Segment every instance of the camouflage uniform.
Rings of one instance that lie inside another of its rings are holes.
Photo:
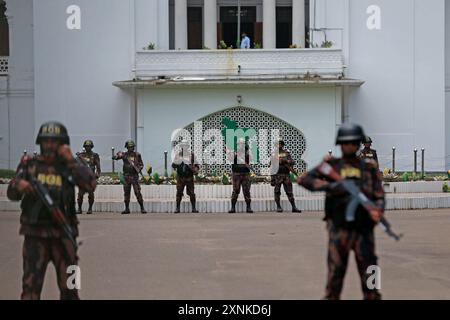
[[[186,187],[187,194],[190,198],[193,213],[197,213],[196,204],[196,197],[194,189],[194,175],[199,171],[199,165],[195,164],[194,154],[191,154],[190,164],[188,164],[183,161],[179,164],[173,163],[172,168],[176,170],[177,174],[177,182],[176,205],[176,209],[175,213],[180,213],[180,208],[181,202],[184,192],[184,188]]]
[[[376,150],[369,148],[364,148],[360,151],[359,156],[359,158],[364,159],[374,160],[378,165],[378,159]]]
[[[231,199],[232,205],[231,209],[228,213],[235,213],[236,209],[235,209],[241,187],[243,192],[244,197],[247,207],[247,213],[254,213],[251,209],[251,197],[250,190],[251,186],[250,173],[250,156],[249,151],[247,146],[245,152],[245,163],[239,163],[237,153],[234,157],[234,161],[232,165],[232,178],[233,190]]]
[[[366,273],[369,266],[377,264],[377,257],[375,253],[374,223],[365,209],[359,205],[355,215],[355,221],[347,222],[345,218],[346,208],[351,199],[349,194],[342,190],[326,188],[325,210],[329,236],[328,251],[328,275],[325,299],[340,299],[350,251],[354,251],[362,288],[364,299],[381,299],[380,293],[375,289],[368,289],[366,282],[370,275]],[[355,157],[337,158],[332,158],[326,161],[345,179],[354,179],[364,194],[375,203],[383,211],[385,203],[381,177],[376,164],[373,160],[362,160]],[[313,191],[321,190],[317,187],[318,181],[325,179],[317,170],[313,169],[302,177],[302,185],[306,188]]]
[[[21,193],[18,188],[18,184],[22,181],[36,180],[44,186],[65,217],[72,230],[72,234],[75,239],[78,235],[78,221],[75,209],[75,184],[92,193],[96,186],[95,175],[80,162],[67,163],[58,158],[51,164],[45,161],[43,156],[37,156],[33,157],[25,155],[21,160],[16,172],[15,178],[10,182],[7,192],[8,198],[13,201],[21,201],[21,207],[22,211],[20,219],[20,235],[24,235],[23,253],[23,275],[21,299],[40,299],[44,279],[48,263],[52,262],[55,267],[61,299],[79,299],[78,291],[67,287],[68,276],[67,267],[78,264],[77,249],[58,224],[56,224],[47,208],[33,192]],[[41,132],[49,126],[42,125]],[[62,126],[51,122],[50,126]],[[66,145],[69,141],[67,135]]]
[[[125,211],[121,213],[129,213],[129,207],[131,192],[131,187],[133,187],[134,192],[138,202],[140,205],[142,213],[145,213],[143,199],[141,192],[141,188],[139,182],[139,172],[144,167],[141,155],[137,152],[133,151],[128,151],[124,153],[119,153],[112,158],[115,160],[123,160],[124,187],[123,185],[124,195]],[[136,170],[131,163],[133,163],[139,171],[137,171]]]
[[[80,153],[77,153],[77,157],[90,168],[97,178],[99,177],[101,173],[100,162],[100,158],[98,154],[94,152],[90,151],[90,152],[85,151]],[[82,205],[85,192],[88,193],[88,198],[89,208],[87,212],[88,214],[92,213],[92,207],[94,203],[95,199],[94,192],[88,192],[84,190],[79,189],[77,200],[78,206],[78,212],[81,213],[82,211]]]
[[[372,143],[372,139],[368,136],[365,136],[363,140],[364,147],[363,149],[359,151],[358,156],[359,158],[364,159],[374,160],[377,164],[378,166],[378,159],[376,150],[372,149],[371,147]]]
[[[282,213],[281,200],[281,186],[283,186],[285,192],[292,207],[292,212],[302,212],[297,209],[293,193],[293,185],[289,175],[295,163],[289,151],[288,151],[280,147],[278,155],[279,157],[279,168],[277,173],[271,177],[271,185],[274,186],[274,195],[275,201],[277,205],[277,211]]]

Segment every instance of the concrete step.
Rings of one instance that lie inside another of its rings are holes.
[[[393,210],[426,209],[450,208],[450,194],[440,193],[410,193],[406,194],[389,194],[386,196],[387,200],[387,210]],[[221,198],[197,199],[197,208],[200,212],[211,213],[218,213],[227,212],[230,208],[230,200]],[[145,207],[148,212],[159,213],[169,213],[175,211],[175,197],[171,198],[151,199],[145,199]],[[323,195],[313,195],[315,196],[297,197],[296,202],[297,207],[304,211],[324,211],[324,199]],[[121,212],[124,207],[122,197],[111,199],[97,199],[94,205],[94,211],[99,212]],[[268,198],[253,198],[252,203],[252,209],[256,212],[272,212],[276,210],[276,205],[272,197]],[[15,211],[19,210],[19,203],[9,201],[4,197],[0,197],[0,211]],[[191,206],[187,197],[184,197],[181,208],[182,212],[191,212]],[[286,212],[291,212],[291,205],[285,197],[282,197],[282,206]],[[237,210],[240,212],[245,211],[245,203],[241,195],[237,205]],[[133,195],[130,209],[134,212],[139,212],[139,206],[136,201]],[[83,205],[83,210],[87,211],[87,197]]]

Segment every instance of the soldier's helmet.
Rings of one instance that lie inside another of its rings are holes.
[[[44,139],[49,138],[57,140],[62,144],[66,144],[68,145],[70,144],[70,140],[66,127],[62,124],[58,122],[54,121],[50,121],[43,124],[41,126],[38,133],[36,140],[36,144],[41,144],[41,143]]]
[[[368,136],[365,136],[363,142],[365,144],[370,144],[372,143],[372,139]]]
[[[350,124],[346,123],[348,124],[344,124],[339,128],[336,140],[336,145],[338,145],[342,144],[346,142],[354,142],[361,143],[361,142],[365,137],[364,131],[363,130],[361,126],[354,124]]]
[[[83,147],[85,148],[87,147],[94,148],[94,145],[92,140],[86,140],[85,142],[84,140]]]
[[[125,147],[126,148],[135,147],[135,142],[132,140],[128,140],[127,142],[126,140]]]

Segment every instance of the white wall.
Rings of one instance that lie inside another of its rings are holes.
[[[10,37],[9,76],[0,78],[0,137],[0,168],[6,168],[15,169],[24,149],[30,152],[34,151],[36,147],[34,144],[34,118],[33,97],[34,93],[33,70],[33,0],[6,0],[7,10],[6,14],[8,18]]]
[[[154,0],[150,1],[146,0],[135,0],[135,14],[136,36],[136,49],[140,50],[144,47],[148,46],[149,43],[153,43],[156,45],[156,49],[161,50],[169,50],[169,0]]]
[[[267,112],[287,122],[302,131],[306,139],[307,149],[304,157],[309,167],[317,164],[329,150],[334,148],[336,125],[340,123],[340,116],[341,90],[337,88],[278,88],[274,89],[262,88],[200,88],[187,88],[169,89],[165,88],[140,90],[138,94],[138,149],[142,152],[145,164],[150,163],[156,172],[163,173],[163,153],[166,149],[170,152],[170,138],[173,131],[178,128],[182,128],[207,115],[227,108],[236,106],[236,95],[242,95],[244,106]]]
[[[35,122],[36,130],[42,122],[54,119],[67,124],[73,148],[80,151],[83,140],[88,138],[94,140],[96,151],[102,155],[104,170],[109,170],[111,166],[110,155],[112,146],[122,149],[124,141],[131,136],[131,129],[134,124],[130,111],[131,100],[129,95],[112,85],[113,81],[130,79],[134,56],[135,42],[134,17],[134,0],[34,0],[35,76]],[[81,9],[81,30],[68,30],[66,26],[66,8],[70,5],[78,5]],[[155,12],[149,12],[149,21]]]
[[[445,71],[446,79],[446,138],[446,169],[450,171],[450,3],[447,1],[445,5],[445,15],[446,15],[445,19],[446,23],[445,32],[445,43],[446,47],[445,51],[446,65]]]
[[[426,170],[445,170],[445,119],[444,76],[442,71],[444,67],[444,0],[421,1],[401,0],[394,1],[382,0],[350,0],[350,40],[348,77],[366,80],[365,85],[354,91],[349,101],[350,120],[361,123],[374,141],[374,147],[378,149],[381,156],[381,166],[390,166],[390,157],[392,145],[397,147],[397,170],[412,170],[412,156],[414,148],[426,148]],[[367,14],[365,14],[367,7],[373,4],[380,6],[382,21],[381,30],[369,31],[366,27]]]

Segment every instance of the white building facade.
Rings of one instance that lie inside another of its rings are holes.
[[[6,0],[6,15],[9,27],[9,56],[0,58],[9,64],[0,71],[0,168],[14,168],[24,149],[35,151],[34,139],[41,122],[58,119],[67,125],[74,149],[79,150],[84,139],[94,139],[95,150],[101,154],[105,171],[111,170],[111,148],[121,150],[126,139],[135,138],[145,161],[161,174],[164,170],[164,151],[171,149],[171,133],[179,127],[191,130],[195,121],[202,120],[206,128],[223,129],[223,119],[234,121],[238,128],[280,128],[301,169],[313,166],[330,150],[338,152],[334,145],[336,129],[344,121],[361,123],[380,154],[380,167],[391,167],[392,147],[396,146],[396,170],[413,170],[413,149],[425,148],[425,167],[428,172],[450,170],[450,4],[444,0],[374,0],[58,0]],[[216,49],[221,40],[229,47],[238,45],[238,34],[244,32],[251,37],[251,50]]]

